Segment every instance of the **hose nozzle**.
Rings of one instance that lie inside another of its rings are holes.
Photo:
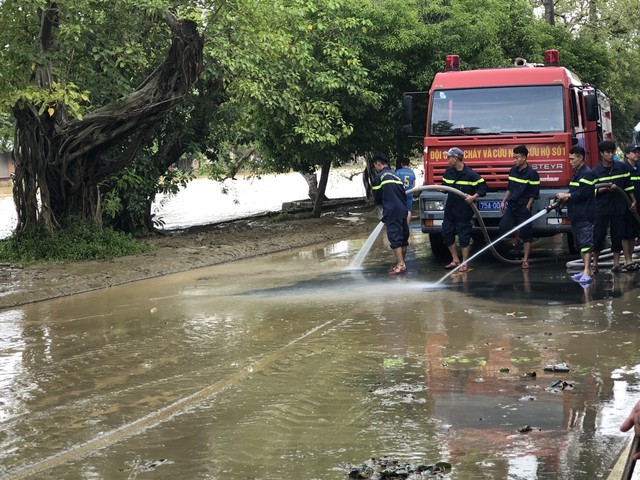
[[[546,207],[547,213],[552,212],[550,211],[555,210],[559,213],[565,202],[564,200],[558,199],[552,199],[552,200],[548,206]]]

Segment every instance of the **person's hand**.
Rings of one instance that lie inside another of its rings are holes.
[[[612,185],[608,188],[612,191],[614,191],[618,188],[616,184],[610,184]]]
[[[474,202],[475,198],[474,196],[467,194],[465,198],[466,203],[471,204]]]
[[[634,200],[631,204],[629,210],[633,211],[636,210],[637,202]]]
[[[631,411],[629,415],[623,422],[620,427],[621,432],[628,432],[633,426],[634,432],[636,437],[640,437],[640,400],[634,406]],[[640,450],[633,455],[633,460],[640,460]]]
[[[500,213],[503,214],[504,212],[505,207],[505,203],[503,200],[500,205]]]

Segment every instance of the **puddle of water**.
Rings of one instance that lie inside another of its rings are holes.
[[[426,255],[427,242],[419,232],[413,232],[408,275],[389,277],[385,272],[394,258],[382,234],[358,273],[345,270],[365,239],[292,251],[21,307],[0,314],[0,383],[3,415],[0,419],[0,475],[17,479],[20,467],[48,459],[46,478],[127,478],[139,466],[163,459],[154,472],[162,478],[293,478],[346,479],[346,465],[385,455],[404,461],[429,464],[441,460],[454,464],[451,478],[602,478],[627,439],[616,430],[640,392],[639,292],[632,275],[619,278],[619,296],[611,276],[599,276],[595,300],[586,302],[582,288],[569,280],[560,265],[537,265],[528,272],[478,259],[470,273],[449,278],[444,288],[428,289],[442,275],[442,267]],[[543,372],[543,366],[566,361],[572,371],[563,374]],[[546,389],[561,378],[575,387],[558,393]],[[84,444],[92,448],[75,455]]]

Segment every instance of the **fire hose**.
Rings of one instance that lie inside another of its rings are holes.
[[[523,260],[511,259],[507,258],[500,254],[492,244],[493,240],[491,238],[481,215],[475,203],[468,204],[472,209],[483,235],[485,242],[490,245],[489,249],[494,256],[496,258],[502,262],[510,264],[520,264]],[[410,194],[422,191],[429,190],[438,191],[456,194],[462,198],[466,198],[467,194],[455,188],[442,185],[422,185],[409,190],[405,193]],[[559,207],[559,203],[553,203],[546,207],[547,213]],[[529,262],[542,261],[546,259],[530,259]]]
[[[522,260],[510,259],[505,257],[498,252],[492,244],[491,246],[492,241],[481,215],[474,202],[469,205],[472,209],[475,217],[482,232],[484,240],[491,245],[489,249],[494,256],[496,258],[502,262],[510,264],[519,264]],[[462,198],[466,198],[467,194],[455,188],[442,185],[423,185],[412,188],[406,192],[408,195],[413,193],[427,190],[444,192],[456,194]],[[557,201],[552,203],[546,207],[547,213],[562,208],[565,202],[561,201]],[[570,261],[566,263],[567,268],[580,268],[583,264],[581,259]],[[614,191],[623,196],[629,208],[631,207],[631,201],[625,192],[617,187]],[[610,258],[613,254],[609,248],[601,252],[600,259]],[[610,188],[613,183],[599,183],[593,188]],[[640,224],[640,216],[635,209],[632,213],[637,222]],[[531,259],[530,263],[537,261],[542,261],[546,259]],[[634,249],[634,252],[640,251],[640,245]],[[611,262],[605,262],[600,265],[607,266]]]

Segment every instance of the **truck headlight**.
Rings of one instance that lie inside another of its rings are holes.
[[[444,209],[445,202],[444,201],[434,200],[427,200],[425,201],[424,202],[424,210],[431,211],[443,211]]]

